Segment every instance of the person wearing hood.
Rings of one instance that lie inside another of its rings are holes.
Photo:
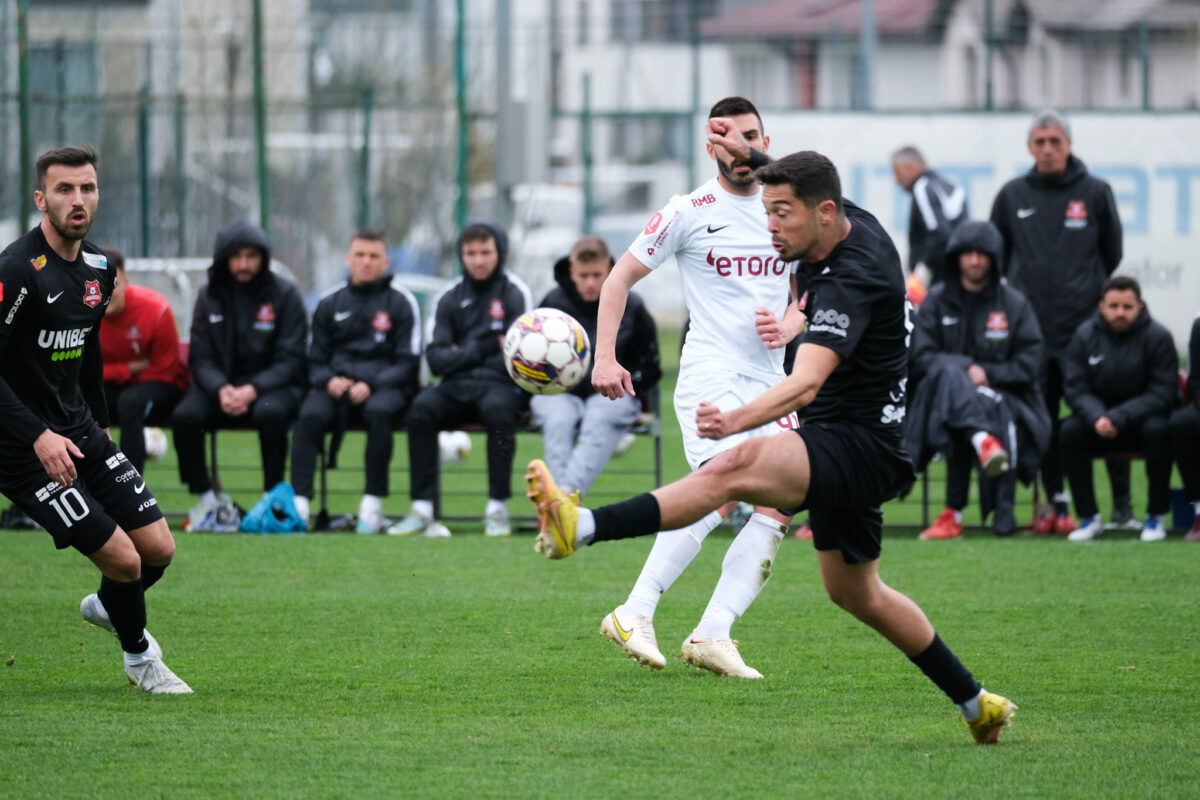
[[[314,312],[309,360],[310,389],[300,409],[293,437],[292,479],[298,513],[307,522],[313,490],[314,463],[326,432],[332,428],[343,433],[348,422],[360,421],[367,430],[365,454],[365,487],[356,525],[359,533],[380,532],[382,499],[388,494],[394,425],[417,391],[421,349],[420,310],[414,295],[386,274],[389,266],[385,233],[367,227],[354,232],[346,258],[350,279],[325,295]]]
[[[506,233],[496,225],[478,222],[468,225],[459,236],[456,248],[465,272],[433,299],[433,317],[429,322],[425,356],[432,373],[443,380],[422,390],[413,401],[407,420],[412,512],[386,530],[392,535],[450,536],[449,528],[435,519],[434,506],[439,467],[438,432],[467,422],[480,421],[486,426],[489,484],[484,533],[490,536],[507,536],[511,531],[507,509],[515,447],[516,421],[526,402],[526,394],[510,379],[505,368],[501,344],[510,325],[532,306],[529,287],[504,268],[509,246]]]
[[[1052,436],[1042,467],[1042,483],[1054,506],[1053,513],[1040,512],[1034,524],[1036,533],[1068,533],[1077,526],[1069,511],[1070,496],[1063,492],[1063,470],[1058,443],[1063,380],[1062,358],[1075,330],[1093,314],[1104,282],[1116,269],[1123,255],[1122,228],[1112,190],[1106,182],[1090,174],[1084,162],[1073,154],[1070,126],[1065,118],[1054,110],[1044,110],[1035,117],[1028,132],[1027,149],[1036,161],[1029,172],[1006,183],[995,198],[990,217],[1004,239],[1003,261],[1008,281],[1025,295],[1032,305],[1045,340],[1045,362],[1040,381],[1053,426]],[[1110,465],[1115,502],[1128,504],[1129,489],[1128,466]]]
[[[189,360],[194,382],[175,409],[172,420],[181,479],[201,499],[189,517],[196,530],[209,529],[222,500],[214,493],[206,462],[204,434],[222,427],[251,425],[259,430],[264,492],[283,480],[288,444],[288,430],[304,392],[306,375],[305,348],[307,321],[301,296],[294,283],[270,271],[270,247],[264,230],[244,219],[228,223],[217,235],[208,283],[198,294],[191,322]]]
[[[533,396],[530,407],[543,432],[545,460],[566,491],[585,495],[611,457],[622,437],[632,428],[640,408],[637,398],[629,395],[611,401],[599,394],[591,384],[591,366],[587,375],[573,390],[562,394]],[[573,245],[571,253],[554,264],[554,274],[558,286],[549,292],[539,305],[562,310],[574,317],[585,329],[591,342],[595,342],[600,290],[614,263],[606,243],[597,236],[584,236]],[[661,377],[656,326],[640,297],[631,292],[617,333],[616,350],[618,360],[630,370],[635,390],[640,394],[653,388]]]
[[[962,511],[969,497],[969,470],[972,456],[980,468],[980,494],[984,517],[993,510],[993,530],[999,535],[1011,535],[1016,529],[1014,510],[1016,478],[1033,481],[1050,436],[1050,420],[1038,388],[1038,373],[1043,356],[1043,339],[1032,308],[1025,296],[1002,280],[1001,234],[991,222],[967,221],[960,224],[951,236],[944,259],[945,281],[932,288],[918,314],[910,354],[910,378],[917,385],[908,413],[904,444],[915,465],[922,470],[937,451],[947,454],[946,508],[920,539],[954,539],[962,534]]]
[[[1178,394],[1178,355],[1169,329],[1151,318],[1136,280],[1127,276],[1114,276],[1105,283],[1097,311],[1075,333],[1063,358],[1064,390],[1072,415],[1063,422],[1061,436],[1064,466],[1081,523],[1069,536],[1070,541],[1086,541],[1100,537],[1105,532],[1096,502],[1092,478],[1092,458],[1107,453],[1140,451],[1144,454],[1148,485],[1147,515],[1140,537],[1143,542],[1162,540],[1166,535],[1164,519],[1170,503],[1171,458],[1167,424]]]

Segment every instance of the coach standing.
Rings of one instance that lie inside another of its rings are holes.
[[[1084,163],[1072,153],[1070,126],[1064,117],[1052,110],[1043,110],[1030,125],[1027,146],[1036,163],[1028,173],[1005,183],[992,204],[991,220],[1002,233],[1008,278],[1031,302],[1045,340],[1046,362],[1041,383],[1053,425],[1051,440],[1042,467],[1043,486],[1055,505],[1055,516],[1041,515],[1035,522],[1035,532],[1067,534],[1077,526],[1069,513],[1069,497],[1063,493],[1063,474],[1059,442],[1059,410],[1063,392],[1062,358],[1075,330],[1095,313],[1105,280],[1114,272],[1122,258],[1122,228],[1111,189],[1105,181],[1090,175]],[[1125,488],[1114,486],[1114,497],[1128,496],[1128,469],[1124,470]]]

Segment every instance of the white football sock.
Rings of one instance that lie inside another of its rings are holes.
[[[576,528],[576,546],[581,547],[590,544],[594,538],[595,530],[595,524],[593,510],[581,507]]]
[[[373,495],[364,494],[360,503],[358,517],[365,520],[374,521],[378,520],[381,514],[381,498]],[[305,517],[307,520],[307,513]]]
[[[310,515],[310,502],[309,498],[298,495],[294,496],[294,504],[299,515],[303,521],[308,522]]]
[[[954,512],[955,522],[961,525],[963,516],[962,515],[962,511],[955,509]]]
[[[495,514],[503,514],[507,515],[507,501],[491,498],[487,502],[485,510],[485,516]]]
[[[989,434],[983,431],[978,431],[972,435],[970,441],[977,454],[982,454],[982,444]]]
[[[434,515],[433,502],[430,500],[413,500],[412,505],[412,512],[418,515],[427,521],[431,521]]]
[[[649,618],[653,617],[659,598],[674,582],[700,551],[703,540],[722,520],[720,514],[714,511],[688,527],[658,533],[652,549],[624,607],[632,613],[642,614]]]
[[[978,694],[973,698],[967,702],[955,705],[960,711],[966,721],[975,721],[980,715],[980,699],[985,691],[981,688]]]
[[[783,537],[787,531],[786,525],[763,514],[755,512],[747,521],[730,546],[723,561],[721,576],[694,635],[703,638],[728,638],[733,623],[742,616],[761,591],[770,576],[770,570]]]
[[[219,501],[217,496],[212,489],[205,491],[199,498],[199,504],[217,505]]]

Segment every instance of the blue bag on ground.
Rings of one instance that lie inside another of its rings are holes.
[[[303,533],[307,526],[300,516],[294,502],[295,493],[293,487],[288,482],[280,482],[268,492],[241,519],[240,532],[251,533]]]

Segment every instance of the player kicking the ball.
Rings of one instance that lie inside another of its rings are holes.
[[[717,176],[687,195],[674,197],[649,223],[612,270],[600,298],[593,384],[602,395],[614,400],[633,393],[630,375],[615,359],[615,336],[631,287],[674,255],[677,261],[690,319],[674,400],[689,465],[694,469],[741,442],[798,426],[797,416],[789,410],[720,441],[702,437],[694,424],[699,403],[707,398],[726,411],[748,403],[784,378],[783,348],[805,324],[798,305],[788,302],[789,289],[796,296],[793,268],[770,247],[758,182],[751,169],[717,142],[706,147],[717,166]],[[761,679],[761,673],[744,663],[730,629],[762,590],[791,517],[769,506],[759,506],[728,548],[720,579],[697,627],[684,641],[681,651],[686,662],[724,675]],[[640,663],[662,670],[666,661],[658,647],[652,621],[659,599],[698,554],[703,541],[735,504],[730,502],[687,524],[662,530],[627,600],[603,619],[600,631]],[[769,147],[760,116],[751,101],[735,96],[715,103],[709,119],[723,119],[763,152]]]
[[[189,694],[192,690],[163,663],[161,648],[147,630],[144,592],[160,578],[175,553],[174,539],[151,491],[107,433],[109,421],[103,390],[99,328],[114,287],[115,272],[100,249],[85,240],[98,204],[97,155],[93,149],[68,147],[45,152],[37,161],[38,187],[33,196],[42,216],[41,224],[0,252],[0,455],[0,491],[50,533],[58,549],[73,547],[96,564],[102,575],[99,591],[84,598],[80,607],[84,619],[117,635],[124,653],[124,670],[130,682],[148,693]]]
[[[686,526],[734,499],[794,511],[808,508],[823,583],[832,600],[891,641],[957,705],[977,743],[995,743],[1016,708],[1008,699],[986,692],[938,636],[918,605],[882,582],[878,572],[882,519],[880,505],[915,477],[901,444],[910,324],[900,261],[890,238],[871,214],[842,199],[837,169],[823,155],[802,151],[757,171],[774,246],[784,260],[802,259],[800,283],[807,289],[811,325],[802,337],[791,375],[752,401],[733,408],[700,402],[694,423],[704,439],[721,440],[777,419],[786,412],[803,408],[806,424],[795,431],[750,439],[717,456],[689,476],[653,492],[593,510],[577,507],[559,491],[543,462],[531,462],[526,479],[541,522],[540,550],[550,558],[563,558],[582,545]],[[736,129],[713,119],[710,134],[744,162],[754,156]]]

